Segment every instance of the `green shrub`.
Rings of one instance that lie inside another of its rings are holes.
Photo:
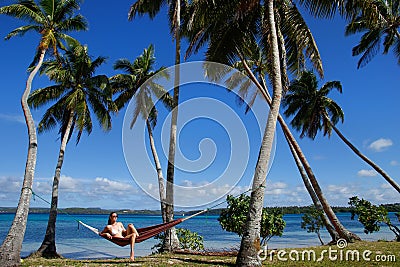
[[[203,241],[203,237],[201,236],[196,232],[192,232],[188,229],[182,228],[176,228],[176,231],[180,245],[181,250],[182,249],[186,249],[190,250],[199,251],[204,249]],[[161,250],[163,242],[165,236],[164,233],[162,233],[155,236],[155,240],[156,239],[161,241],[151,248],[154,249],[159,253],[163,250]]]

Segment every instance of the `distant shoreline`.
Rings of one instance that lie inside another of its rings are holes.
[[[59,209],[59,213],[76,214],[83,214],[87,215],[91,214],[95,215],[96,214],[108,214],[113,211],[121,214],[138,215],[161,215],[160,210],[150,210],[146,209],[142,210],[119,209],[104,209],[95,207],[87,208],[72,207],[70,208]],[[272,209],[281,209],[283,214],[301,214],[305,212],[310,209],[310,206],[288,206],[284,207],[266,207]],[[382,204],[389,212],[400,212],[400,203],[395,203],[391,204]],[[36,214],[49,213],[49,208],[41,208],[31,207],[28,213]],[[178,216],[189,215],[193,214],[199,211],[199,210],[184,211],[182,210],[180,211],[174,211],[174,214]],[[17,207],[0,207],[0,213],[15,213]],[[332,207],[335,213],[342,212],[351,212],[351,207]],[[219,215],[222,209],[211,209],[205,214],[210,215]]]

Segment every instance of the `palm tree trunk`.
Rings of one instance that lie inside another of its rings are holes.
[[[400,229],[395,225],[394,225],[389,221],[390,222],[385,222],[391,231],[395,234],[396,238],[395,240],[398,242],[400,242]]]
[[[340,237],[344,238],[348,241],[361,240],[357,235],[347,230],[340,222],[330,206],[328,202],[324,196],[321,189],[311,168],[305,156],[297,142],[291,133],[288,127],[281,116],[279,114],[278,120],[286,136],[288,136],[290,141],[306,172],[315,193],[317,195],[326,215]],[[270,97],[259,83],[247,65],[242,57],[242,61],[247,72],[250,78],[257,86],[270,106],[272,105]]]
[[[400,186],[382,169],[371,160],[363,154],[345,137],[333,123],[332,123],[327,115],[325,115],[325,116],[332,127],[336,133],[346,145],[348,145],[350,149],[368,164],[384,178],[392,187],[400,193]]]
[[[285,42],[284,37],[280,29],[281,29],[281,26],[279,25],[275,28],[277,28],[277,32],[279,40],[279,49],[281,56],[280,60],[281,64],[281,72],[282,84],[282,88],[283,92],[286,92],[288,88],[289,84],[289,81],[287,73],[287,63]],[[264,81],[264,77],[261,76],[261,77],[263,80],[265,86],[266,84]],[[266,85],[265,88],[267,88]]]
[[[307,191],[309,194],[316,209],[319,210],[323,211],[323,214],[322,219],[326,228],[330,235],[332,240],[331,242],[335,242],[339,239],[339,235],[329,221],[318,198],[318,197],[314,191],[302,164],[290,140],[290,138],[285,132],[285,136],[287,141],[290,148],[290,150],[294,158],[302,179]],[[318,232],[318,236],[323,246],[323,243],[321,239],[320,235]],[[278,119],[281,120],[282,118]]]
[[[324,246],[324,243],[322,239],[319,231],[317,231],[317,235],[319,240],[322,246],[323,244]]]
[[[20,254],[25,233],[29,210],[33,182],[37,156],[37,136],[36,129],[32,115],[27,102],[31,89],[33,79],[42,65],[46,50],[42,50],[38,63],[31,73],[29,74],[24,92],[21,99],[21,103],[28,131],[29,142],[27,158],[23,183],[19,201],[14,219],[7,235],[0,248],[0,262],[3,267],[12,266],[20,266]]]
[[[55,234],[56,232],[56,221],[57,217],[58,201],[59,183],[61,174],[61,169],[63,164],[66,147],[70,136],[71,130],[73,123],[73,116],[75,112],[71,111],[69,117],[68,123],[64,133],[63,134],[61,143],[59,153],[58,159],[53,180],[51,205],[50,209],[48,222],[45,236],[40,247],[34,255],[39,257],[54,258],[60,257],[56,250]]]
[[[307,175],[291,143],[290,138],[294,139],[289,130],[286,126],[287,132],[290,132],[290,137],[286,132],[285,135],[286,139],[290,148],[292,154],[294,158],[304,184],[311,198],[316,209],[323,211],[322,206],[310,183]],[[281,71],[283,90],[286,91],[289,85],[289,81],[286,70],[287,69],[286,60],[286,51],[284,38],[280,30],[280,26],[277,27],[278,32],[280,52],[282,56],[281,60],[282,64]],[[324,211],[322,217],[324,224],[332,239],[331,243],[336,242],[339,237],[337,233],[334,228],[329,221]],[[263,92],[267,93],[269,100],[270,98],[264,77],[260,75],[263,85]],[[282,126],[282,122],[285,124],[283,119],[279,113],[278,120]],[[318,236],[322,244],[323,243],[318,232]]]
[[[315,176],[312,171],[311,167],[303,154],[300,154],[300,148],[297,143],[292,143],[292,144],[304,167],[306,171],[314,190],[317,195],[324,210],[330,221],[339,235],[339,237],[343,238],[350,242],[354,242],[356,240],[361,240],[357,235],[347,230],[341,223],[332,209],[328,202],[324,196],[322,191]]]
[[[180,9],[181,7],[180,0],[175,1],[175,25],[174,29],[175,33],[175,40],[176,44],[175,53],[175,60],[174,93],[173,100],[174,98],[174,107],[172,111],[170,134],[169,152],[168,159],[167,173],[166,196],[166,216],[167,222],[173,221],[174,217],[174,174],[175,166],[174,168],[176,146],[177,124],[179,100],[180,69],[179,65],[180,63],[181,52],[180,45],[181,47],[180,36]],[[179,248],[179,241],[177,236],[175,226],[167,230],[165,234],[165,238],[163,243],[162,250],[167,251],[171,251],[175,250]]]
[[[258,159],[253,180],[252,190],[246,224],[243,235],[239,252],[236,261],[236,266],[251,266],[262,265],[258,255],[260,248],[260,227],[266,180],[266,172],[269,160],[270,160],[276,125],[282,94],[282,88],[280,68],[280,59],[279,54],[277,34],[275,26],[274,9],[274,1],[271,0],[266,3],[267,7],[267,19],[271,34],[271,38],[270,42],[272,51],[272,60],[273,67],[272,71],[273,95],[272,103],[263,137]]]
[[[165,195],[164,179],[161,166],[158,155],[156,150],[152,129],[150,123],[148,119],[146,119],[146,123],[148,131],[149,138],[151,150],[153,155],[153,159],[156,167],[158,179],[159,191],[161,210],[161,211],[162,216],[164,224],[166,222],[165,201],[166,196]]]

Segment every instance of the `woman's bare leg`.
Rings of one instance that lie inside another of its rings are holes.
[[[133,224],[128,224],[128,225],[127,229],[125,233],[123,233],[125,238],[129,238],[135,234],[137,236],[139,236],[139,234]]]
[[[133,262],[134,260],[134,248],[136,237],[138,234],[133,224],[129,224],[126,231],[126,238],[130,238],[130,249],[131,247],[130,258]]]
[[[130,249],[131,247],[130,256],[130,260],[133,261],[134,261],[134,247],[135,243],[136,235],[134,232],[133,234],[130,238]]]

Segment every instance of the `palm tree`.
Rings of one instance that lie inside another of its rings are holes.
[[[289,145],[292,154],[295,160],[306,188],[310,195],[317,209],[322,209],[325,213],[323,218],[327,229],[331,235],[332,241],[336,241],[339,237],[344,238],[349,241],[360,240],[360,238],[355,234],[347,230],[340,222],[328,202],[324,196],[317,180],[305,156],[296,140],[281,115],[279,115],[278,120],[281,126]],[[243,61],[243,65],[252,81],[254,82],[266,101],[270,106],[271,98],[266,88],[264,81],[259,82],[247,65],[246,61]]]
[[[351,35],[359,33],[363,33],[361,38],[359,44],[352,48],[352,52],[353,56],[357,56],[361,55],[357,67],[359,68],[366,65],[379,51],[382,44],[383,46],[383,54],[387,54],[392,47],[399,64],[400,64],[400,34],[398,30],[400,26],[400,0],[375,1],[367,0],[369,1],[357,1],[352,5],[348,4],[346,9],[348,18],[351,15],[351,20],[346,27],[345,34],[347,35]],[[349,1],[347,2],[351,3],[354,1]]]
[[[35,256],[58,257],[56,250],[55,237],[58,200],[58,189],[60,180],[61,170],[64,160],[66,146],[74,130],[77,130],[77,144],[80,142],[81,135],[85,130],[89,135],[92,131],[93,126],[91,113],[94,113],[102,128],[107,131],[111,129],[111,120],[110,111],[117,111],[113,106],[111,92],[108,88],[108,78],[104,75],[100,75],[94,76],[95,70],[105,62],[105,57],[99,57],[92,61],[88,54],[87,47],[78,44],[74,44],[66,51],[65,56],[55,60],[45,62],[41,70],[42,73],[46,73],[50,79],[57,83],[54,85],[35,90],[28,99],[30,106],[34,108],[39,108],[52,102],[55,102],[45,113],[38,126],[39,133],[52,129],[58,124],[60,125],[59,132],[61,139],[61,143],[53,181],[51,207],[45,236],[43,241]]]
[[[250,100],[246,110],[247,112],[254,102],[256,97],[260,94],[270,105],[271,101],[271,98],[268,92],[265,77],[269,70],[267,60],[263,55],[258,46],[255,46],[254,50],[249,50],[250,54],[246,59],[236,63],[234,67],[241,71],[251,79],[257,87],[256,91],[250,93],[251,87],[249,87],[249,83],[244,82],[242,76],[238,77],[230,77],[226,82],[229,88],[240,87],[239,93],[240,99],[244,99],[250,95]],[[300,173],[303,182],[316,208],[324,212],[322,217],[327,230],[330,233],[333,243],[340,237],[326,215],[320,201],[311,184],[307,172],[303,166],[304,164],[309,171],[311,178],[316,180],[311,169],[307,161],[302,162],[301,158],[305,159],[304,155],[293,135],[280,114],[278,116],[278,120],[284,133],[293,157]],[[324,198],[323,201],[328,209],[328,212],[332,211],[334,217],[336,217],[327,201]],[[300,154],[300,158],[297,154],[295,147],[296,147]]]
[[[185,17],[183,29],[190,42],[189,48],[186,55],[196,52],[205,44],[209,43],[206,55],[208,60],[233,65],[238,55],[244,64],[244,54],[253,49],[256,43],[252,37],[260,33],[252,23],[256,22],[267,36],[260,37],[263,46],[262,53],[258,53],[259,57],[254,60],[260,62],[265,58],[265,67],[269,70],[268,74],[273,77],[273,66],[270,59],[273,58],[268,49],[269,33],[266,23],[261,24],[259,18],[263,18],[265,8],[258,14],[249,12],[260,7],[255,2],[239,5],[240,1],[230,2],[220,1],[213,6],[207,1],[197,1],[196,4],[192,4],[189,9],[189,15]],[[288,62],[287,66],[289,71],[296,72],[303,68],[307,57],[322,76],[322,65],[317,48],[310,32],[295,5],[291,5],[286,2],[280,2],[277,6],[277,25],[278,45],[282,62]],[[360,239],[348,231],[340,224],[326,200],[324,199],[323,209],[331,212],[330,218],[336,229],[341,230],[341,235],[347,239]],[[304,166],[308,175],[315,185],[318,196],[323,196],[309,165],[295,140],[290,139],[297,153],[301,155],[300,159]],[[282,85],[286,86],[286,64],[281,63]],[[245,263],[246,256],[238,259],[237,264],[258,264],[254,262]],[[277,116],[285,132],[290,132],[279,115]],[[264,95],[267,87],[257,86],[267,100],[267,95]],[[253,75],[252,71],[248,67],[246,71],[249,78]],[[255,100],[257,93],[253,93],[250,103]],[[336,238],[335,231],[332,231],[332,238]],[[260,66],[256,66],[253,70],[257,72]],[[254,254],[247,259],[256,258]],[[257,84],[257,79],[252,80]],[[286,49],[288,53],[286,58]],[[263,74],[260,79],[263,80]]]
[[[304,184],[316,208],[325,212],[323,217],[325,225],[331,236],[333,242],[337,240],[340,236],[349,240],[358,240],[358,237],[343,227],[323,195],[315,176],[301,149],[290,130],[281,116],[279,114],[278,119],[284,133],[290,149],[300,173]],[[265,61],[257,49],[249,56],[250,60],[243,60],[235,64],[235,68],[240,70],[252,80],[259,90],[250,92],[249,83],[243,79],[243,75],[235,75],[229,78],[226,82],[227,86],[232,89],[239,87],[239,91],[240,99],[244,99],[250,94],[250,99],[246,112],[254,102],[257,95],[261,94],[269,105],[271,102],[271,98],[268,92],[264,77],[268,70],[268,64],[264,64]],[[251,64],[252,68],[248,67],[248,63]],[[255,78],[255,73],[259,77]],[[329,217],[325,216],[329,213]]]
[[[281,74],[282,66],[280,62],[281,55],[278,36],[273,1],[238,1],[196,1],[185,18],[185,34],[193,44],[188,48],[196,51],[208,41],[207,60],[231,64],[238,58],[238,51],[242,50],[246,43],[255,43],[255,38],[261,38],[266,52],[270,58],[271,74],[270,78],[273,90],[273,97],[271,107],[263,137],[254,175],[252,189],[249,212],[236,264],[240,266],[251,266],[260,264],[257,254],[259,248],[261,213],[263,204],[268,162],[270,158],[282,93],[282,81]]]
[[[352,52],[353,56],[361,56],[358,62],[358,68],[366,65],[379,51],[382,44],[383,46],[383,54],[387,54],[392,47],[399,64],[400,62],[400,35],[398,29],[400,25],[399,21],[400,9],[400,0],[377,1],[369,0],[358,0],[354,1],[346,0],[322,1],[307,0],[299,0],[300,3],[316,17],[325,17],[330,18],[334,16],[337,10],[349,22],[345,30],[345,35],[351,35],[359,33],[363,33],[361,38],[359,44],[352,48]]]
[[[132,128],[140,114],[145,119],[149,137],[150,145],[157,173],[159,189],[159,193],[162,217],[164,222],[166,222],[165,203],[166,199],[165,192],[164,179],[161,166],[153,137],[153,130],[157,121],[157,111],[151,95],[154,95],[164,103],[167,108],[171,108],[172,100],[169,95],[162,86],[149,79],[156,75],[168,78],[168,74],[164,67],[154,71],[153,67],[155,63],[154,50],[153,45],[149,45],[148,49],[144,49],[143,53],[131,63],[128,59],[120,59],[115,62],[114,67],[115,70],[123,70],[128,74],[118,74],[110,78],[111,84],[114,94],[119,94],[115,101],[118,109],[122,109],[135,95],[135,108],[130,127]]]
[[[137,15],[141,15],[148,14],[152,20],[164,5],[169,5],[169,20],[175,43],[175,60],[173,104],[170,133],[169,149],[167,171],[166,198],[166,218],[168,223],[174,219],[174,184],[175,162],[176,141],[179,97],[180,72],[181,52],[181,8],[186,2],[181,3],[181,0],[174,0],[170,1],[164,0],[138,0],[132,5],[128,14],[128,19],[131,20]],[[174,226],[166,231],[162,249],[166,251],[171,251],[179,248],[179,241]]]
[[[4,241],[0,249],[0,262],[5,266],[17,265],[20,264],[20,254],[23,238],[25,233],[33,182],[36,163],[37,151],[37,138],[35,125],[32,116],[27,100],[31,90],[32,81],[40,68],[44,59],[47,50],[51,49],[56,56],[58,52],[58,48],[63,48],[61,40],[74,40],[65,32],[87,29],[87,24],[84,18],[80,15],[73,16],[75,10],[79,9],[79,0],[64,1],[58,0],[41,0],[38,5],[34,0],[18,0],[17,3],[6,6],[0,7],[0,13],[20,19],[31,23],[13,30],[6,37],[7,40],[14,36],[23,36],[26,32],[33,31],[37,32],[41,36],[34,59],[31,65],[36,65],[30,73],[27,80],[25,89],[21,99],[21,103],[28,130],[28,134],[29,142],[27,159],[21,193],[14,220]]]
[[[327,97],[328,93],[333,89],[337,89],[341,94],[342,87],[339,81],[332,81],[325,83],[319,90],[317,80],[314,74],[309,71],[304,71],[300,78],[293,81],[289,88],[289,92],[285,97],[284,104],[287,108],[284,114],[288,116],[294,115],[291,124],[297,130],[301,131],[301,137],[307,136],[314,139],[319,130],[323,130],[324,136],[330,136],[333,129],[338,136],[349,146],[351,150],[367,163],[380,174],[390,184],[400,193],[400,186],[382,169],[358,150],[339,130],[336,125],[339,121],[343,122],[344,116],[343,112],[339,105],[331,99]]]

